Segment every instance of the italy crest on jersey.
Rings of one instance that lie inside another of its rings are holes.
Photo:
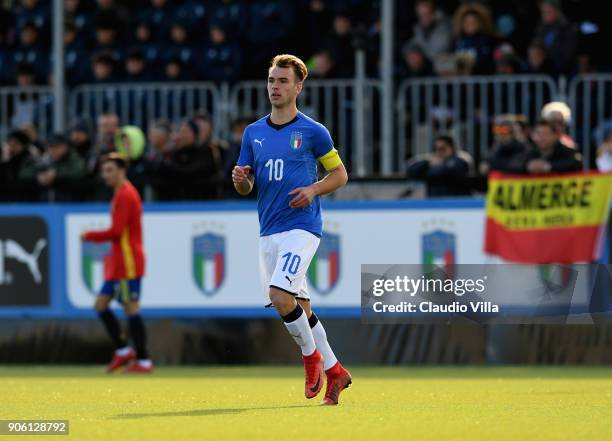
[[[214,295],[221,285],[224,279],[225,273],[225,239],[222,235],[211,233],[207,233],[193,237],[193,274],[196,284],[201,291],[208,296]]]
[[[302,144],[302,133],[300,132],[295,131],[291,133],[290,145],[292,149],[296,150],[300,148]]]

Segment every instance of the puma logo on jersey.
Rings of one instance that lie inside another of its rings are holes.
[[[295,281],[291,279],[287,276],[284,277],[289,281],[291,287],[293,281]]]
[[[265,139],[266,138],[262,138],[261,140],[255,138],[254,141],[254,143],[259,143],[260,147],[263,147],[263,142]]]

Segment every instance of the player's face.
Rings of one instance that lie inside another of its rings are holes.
[[[114,162],[110,161],[109,162],[105,162],[102,166],[101,172],[102,178],[106,186],[113,188],[116,186],[120,179],[122,171]]]
[[[292,68],[283,68],[278,66],[274,66],[269,71],[267,87],[270,101],[273,107],[282,108],[295,103],[295,101],[302,88],[303,83],[298,81]]]

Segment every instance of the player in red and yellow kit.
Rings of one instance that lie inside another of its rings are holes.
[[[102,166],[102,176],[105,184],[114,190],[112,205],[112,226],[105,230],[84,232],[81,237],[84,241],[112,243],[112,250],[105,260],[105,281],[95,302],[95,308],[115,346],[115,353],[106,371],[111,372],[129,363],[124,372],[151,372],[152,364],[148,357],[146,346],[146,333],[139,306],[140,286],[145,269],[145,260],[142,241],[142,203],[138,192],[126,177],[127,161],[117,153],[112,153],[104,159]],[[136,351],[127,345],[127,341],[121,332],[119,322],[109,306],[114,297],[121,303],[127,316],[129,332]]]

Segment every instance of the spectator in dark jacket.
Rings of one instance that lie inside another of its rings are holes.
[[[0,163],[0,180],[1,186],[0,195],[0,199],[7,201],[13,201],[17,202],[38,200],[38,191],[35,180],[36,170],[36,159],[30,147],[30,140],[28,136],[25,132],[17,130],[9,133],[6,143],[2,146],[2,160]]]
[[[93,49],[95,51],[102,51],[109,52],[112,56],[115,62],[119,62],[123,60],[125,56],[125,48],[121,39],[121,30],[115,16],[110,13],[103,14],[97,14],[95,21],[95,43]]]
[[[14,60],[16,64],[27,63],[32,66],[38,79],[46,79],[48,71],[48,58],[45,49],[40,40],[40,32],[38,27],[32,22],[28,22],[21,29],[19,35],[19,44],[15,50],[14,55]]]
[[[569,106],[565,103],[561,101],[553,101],[544,105],[541,112],[541,118],[550,122],[555,126],[560,134],[560,142],[567,147],[574,149],[579,149],[574,139],[568,133],[572,116],[572,112]]]
[[[398,72],[399,76],[403,78],[414,78],[434,76],[433,66],[430,59],[426,55],[422,48],[417,45],[409,44],[402,49],[402,56],[403,64],[399,67]]]
[[[316,52],[309,61],[308,65],[309,71],[309,77],[323,79],[328,79],[336,77],[336,65],[332,55],[329,50],[322,49]]]
[[[81,157],[84,161],[88,160],[91,154],[92,144],[89,126],[85,121],[80,121],[71,128],[69,132],[69,140],[72,146],[75,150]]]
[[[171,125],[167,120],[161,119],[150,122],[147,135],[147,150],[142,160],[144,178],[147,183],[152,189],[157,199],[161,189],[163,195],[162,181],[159,173],[162,163],[170,156],[172,147],[171,142]]]
[[[146,58],[142,50],[134,47],[129,53],[126,59],[125,66],[125,81],[130,82],[137,83],[150,81],[152,80],[151,71],[147,67]]]
[[[201,56],[202,68],[202,75],[204,79],[211,80],[217,82],[233,82],[239,79],[242,59],[240,45],[236,42],[228,42],[225,32],[220,27],[213,26],[210,30],[210,43]]]
[[[473,62],[472,74],[490,74],[493,70],[493,62],[494,34],[492,21],[489,10],[483,5],[476,3],[468,3],[459,7],[454,16],[454,49],[456,54],[462,56],[469,56]]]
[[[336,67],[335,72],[338,77],[345,78],[352,78],[355,73],[355,62],[354,58],[355,50],[353,46],[353,24],[352,19],[347,13],[337,14],[333,21],[333,30],[324,44],[329,50],[332,55]]]
[[[86,82],[89,76],[88,55],[82,39],[78,35],[78,31],[75,23],[71,21],[65,22],[64,37],[65,53],[64,57],[65,59],[66,79],[67,83],[72,86]]]
[[[37,181],[42,190],[42,199],[48,201],[71,201],[80,198],[76,197],[82,187],[82,181],[86,175],[86,171],[85,162],[75,150],[71,147],[67,138],[59,134],[55,134],[48,140],[47,151],[40,162],[37,177]]]
[[[525,73],[551,75],[554,71],[554,67],[552,63],[548,58],[546,48],[542,42],[535,40],[529,46],[527,50],[527,72]]]
[[[576,69],[577,32],[572,24],[568,22],[562,12],[559,0],[544,0],[540,3],[541,21],[536,31],[535,39],[542,42],[546,50],[547,57],[551,62],[556,74],[572,74]]]
[[[527,145],[517,139],[515,132],[515,123],[514,118],[501,116],[500,120],[493,128],[495,139],[495,144],[487,159],[481,164],[480,171],[482,174],[486,174],[490,171],[499,171],[511,173],[519,173],[523,172],[524,164],[524,159],[529,149]]]
[[[408,168],[408,176],[411,178],[425,181],[427,186],[427,193],[428,197],[439,197],[465,195],[470,194],[466,180],[469,168],[468,163],[457,155],[457,149],[452,138],[448,136],[443,135],[435,137],[433,148],[433,154],[427,158],[414,161]]]
[[[136,23],[132,42],[132,46],[141,50],[144,54],[148,65],[153,66],[158,68],[161,61],[163,46],[157,43],[153,40],[151,27],[149,23],[143,21]]]
[[[418,22],[413,26],[413,36],[409,43],[420,47],[427,58],[432,60],[437,56],[444,53],[450,52],[452,48],[452,30],[451,23],[441,10],[437,9],[435,0],[417,0],[415,4],[415,10]]]
[[[184,69],[189,69],[193,70],[193,66],[197,60],[196,59],[196,54],[187,27],[180,22],[174,22],[170,28],[168,37],[169,41],[168,45],[164,50],[163,58],[167,61],[171,59],[180,59]]]
[[[191,119],[182,123],[174,133],[173,138],[174,149],[168,158],[162,162],[159,173],[163,181],[158,196],[161,200],[189,200],[214,199],[217,195],[216,186],[213,181],[218,173],[210,149],[197,145],[199,130],[197,123]]]
[[[210,114],[205,111],[199,111],[194,114],[193,121],[198,125],[198,135],[197,144],[204,148],[210,150],[212,158],[214,162],[214,168],[216,171],[216,175],[210,179],[218,182],[221,182],[223,178],[222,172],[223,166],[229,146],[227,142],[214,136],[214,129],[213,120]]]
[[[163,70],[163,74],[162,78],[167,81],[171,81],[175,82],[182,81],[186,81],[191,79],[191,75],[186,71],[182,62],[179,57],[173,57],[168,60],[165,64]]]
[[[561,142],[561,134],[558,128],[554,123],[544,120],[540,120],[535,127],[533,138],[537,148],[528,152],[524,165],[524,172],[537,174],[541,173],[560,172],[578,171],[582,169],[582,164],[581,155],[575,150],[565,146]]]
[[[10,122],[13,127],[20,127],[27,124],[36,121],[41,111],[39,99],[33,94],[25,93],[14,97],[14,99],[11,104],[12,108],[12,113]],[[17,65],[16,74],[17,86],[25,88],[36,85],[36,77],[34,69],[32,65],[26,62],[22,62]]]
[[[93,55],[91,66],[94,82],[99,83],[108,83],[117,82],[120,77],[117,72],[115,61],[111,53],[104,51],[97,53]]]

